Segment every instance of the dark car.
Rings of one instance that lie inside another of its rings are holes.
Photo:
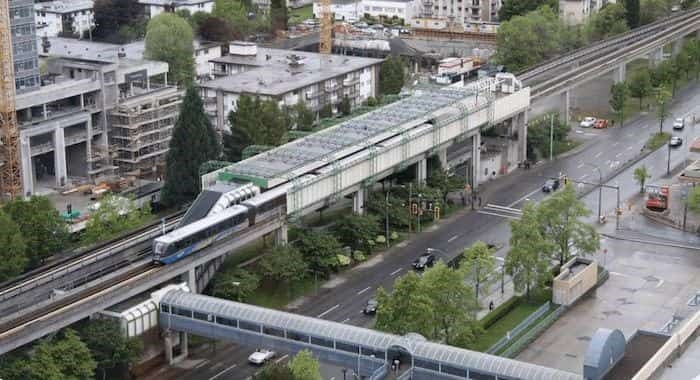
[[[370,315],[375,314],[377,310],[378,302],[377,300],[372,298],[368,300],[362,312],[366,315]]]
[[[422,255],[415,260],[413,261],[412,265],[415,270],[422,270],[428,267],[428,268],[433,266],[435,261],[435,256],[432,254],[427,253]]]
[[[555,191],[559,188],[560,184],[560,183],[559,179],[548,179],[544,184],[542,188],[542,191],[547,193]]]

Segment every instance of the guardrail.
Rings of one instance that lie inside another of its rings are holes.
[[[546,303],[541,306],[535,311],[522,321],[514,328],[508,331],[507,334],[500,339],[485,352],[489,354],[494,354],[500,350],[512,340],[519,336],[522,331],[528,327],[543,315],[549,311],[551,307],[551,301],[547,301]]]
[[[560,304],[560,306],[523,335],[503,352],[500,356],[511,358],[515,357],[519,353],[528,345],[533,341],[543,332],[548,328],[566,311],[567,307]]]

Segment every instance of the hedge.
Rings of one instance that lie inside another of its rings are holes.
[[[505,302],[497,307],[483,318],[481,320],[482,328],[487,329],[490,327],[516,307],[522,302],[522,296],[513,296]]]

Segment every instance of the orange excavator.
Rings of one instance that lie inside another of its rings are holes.
[[[647,185],[646,188],[647,199],[646,200],[646,208],[652,211],[661,212],[665,211],[668,207],[669,193],[669,185],[663,185],[660,186],[656,185]]]

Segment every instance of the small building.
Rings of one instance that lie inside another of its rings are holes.
[[[199,12],[212,13],[214,5],[214,0],[139,0],[139,3],[144,5],[145,9],[145,13],[147,17],[154,17],[164,12],[176,12],[182,10],[187,10],[192,14]]]
[[[562,266],[560,274],[553,279],[553,296],[552,301],[556,304],[568,306],[572,304],[596,285],[598,278],[598,267],[595,261],[579,257],[575,257]]]
[[[211,79],[212,74],[210,60],[221,57],[223,52],[222,49],[225,45],[221,43],[203,41],[195,39],[194,42],[194,51],[195,73],[197,78],[202,79]]]
[[[331,12],[336,20],[340,20],[350,22],[354,22],[358,20],[362,17],[362,0],[333,0],[331,3]],[[316,18],[321,18],[321,5],[320,1],[313,1],[313,13]]]
[[[220,130],[228,130],[227,114],[236,109],[236,101],[241,94],[258,96],[262,99],[276,99],[280,106],[293,106],[303,101],[310,110],[317,111],[329,104],[335,113],[343,97],[348,97],[352,106],[358,105],[371,96],[377,96],[379,71],[382,59],[334,55],[323,58],[322,54],[299,51],[265,48],[259,48],[254,43],[234,42],[229,45],[229,55],[211,60],[213,74],[219,78],[200,84],[202,94],[207,112],[212,116],[214,125]]]
[[[419,0],[415,16],[410,23],[412,27],[427,29],[444,29],[448,28],[455,31],[464,30],[468,28],[470,24],[477,22],[498,22],[498,12],[502,5],[502,0],[470,0],[453,2],[449,0]]]
[[[59,37],[57,36],[86,38],[87,36],[95,26],[93,8],[95,3],[91,0],[67,1],[56,1],[38,3],[34,4],[38,37]]]
[[[559,0],[559,8],[560,18],[568,24],[580,24],[584,22],[593,14],[599,11],[604,6],[609,3],[615,3],[617,0]]]
[[[362,5],[361,16],[365,16],[368,15],[375,18],[388,20],[397,19],[404,22],[405,24],[410,25],[418,9],[418,2],[415,0],[363,0]]]

